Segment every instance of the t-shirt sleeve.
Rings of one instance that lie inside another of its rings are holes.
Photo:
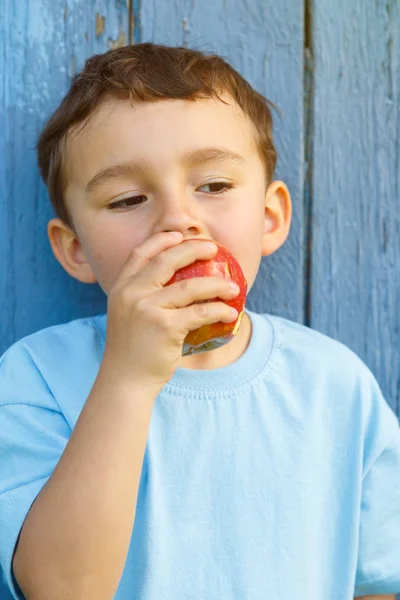
[[[20,342],[10,348],[0,359],[0,568],[0,574],[3,578],[3,590],[5,584],[14,599],[20,600],[24,598],[12,571],[12,559],[20,531],[31,506],[49,478],[62,454],[71,434],[71,430],[46,382],[27,348]]]
[[[372,376],[368,392],[364,387],[364,392],[370,396],[365,435],[364,460],[364,473],[362,486],[359,537],[359,548],[355,592],[355,596],[390,594],[400,593],[400,426],[395,414],[384,399],[376,381]]]

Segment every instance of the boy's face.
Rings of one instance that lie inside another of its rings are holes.
[[[235,256],[241,265],[250,290],[256,277],[262,256],[273,252],[282,245],[288,235],[291,217],[290,193],[282,182],[274,182],[267,190],[264,166],[256,149],[254,127],[230,97],[225,95],[226,105],[216,99],[204,99],[195,101],[169,100],[132,105],[129,101],[111,99],[104,103],[86,127],[70,136],[67,144],[66,173],[66,200],[76,231],[77,237],[57,218],[49,223],[49,236],[54,253],[63,266],[73,277],[88,283],[96,281],[108,295],[133,249],[155,233],[172,230],[181,231],[185,238],[207,238],[221,243]],[[115,172],[112,177],[98,177],[103,170],[122,163],[132,165],[130,170]],[[235,161],[222,157],[222,152],[234,153],[239,156]],[[193,156],[201,150],[204,156]],[[111,205],[121,200],[119,207]]]

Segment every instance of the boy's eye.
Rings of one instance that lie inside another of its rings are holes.
[[[109,204],[107,208],[112,211],[115,208],[125,208],[131,206],[137,206],[141,204],[140,199],[145,199],[145,196],[141,195],[142,196],[132,196]]]
[[[233,188],[233,185],[229,183],[225,182],[211,182],[200,187],[209,187],[216,186],[220,188],[222,187],[224,189],[221,191],[215,191],[210,193],[219,194],[224,193]]]
[[[116,208],[126,208],[134,206],[139,206],[146,200],[146,196],[139,195],[137,196],[132,196],[109,204],[107,209],[112,210]],[[226,182],[212,182],[201,186],[197,189],[200,189],[206,187],[217,187],[217,190],[212,191],[208,192],[214,195],[221,195],[225,193],[234,187],[233,184]]]

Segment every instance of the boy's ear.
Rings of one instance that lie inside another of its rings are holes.
[[[269,186],[266,193],[265,202],[264,225],[262,252],[262,256],[270,255],[280,248],[286,240],[289,233],[292,215],[292,204],[289,190],[284,182],[280,181],[274,181]]]
[[[53,253],[58,261],[67,273],[76,279],[84,283],[95,283],[97,282],[89,262],[86,257],[81,244],[75,233],[61,220],[57,218],[49,221],[47,230],[50,243]]]

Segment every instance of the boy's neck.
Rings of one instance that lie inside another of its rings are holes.
[[[197,370],[211,370],[221,368],[230,365],[240,358],[247,348],[251,338],[252,328],[251,321],[246,311],[243,316],[242,322],[238,332],[234,339],[220,348],[210,351],[187,357],[182,357],[179,367],[182,368]]]

